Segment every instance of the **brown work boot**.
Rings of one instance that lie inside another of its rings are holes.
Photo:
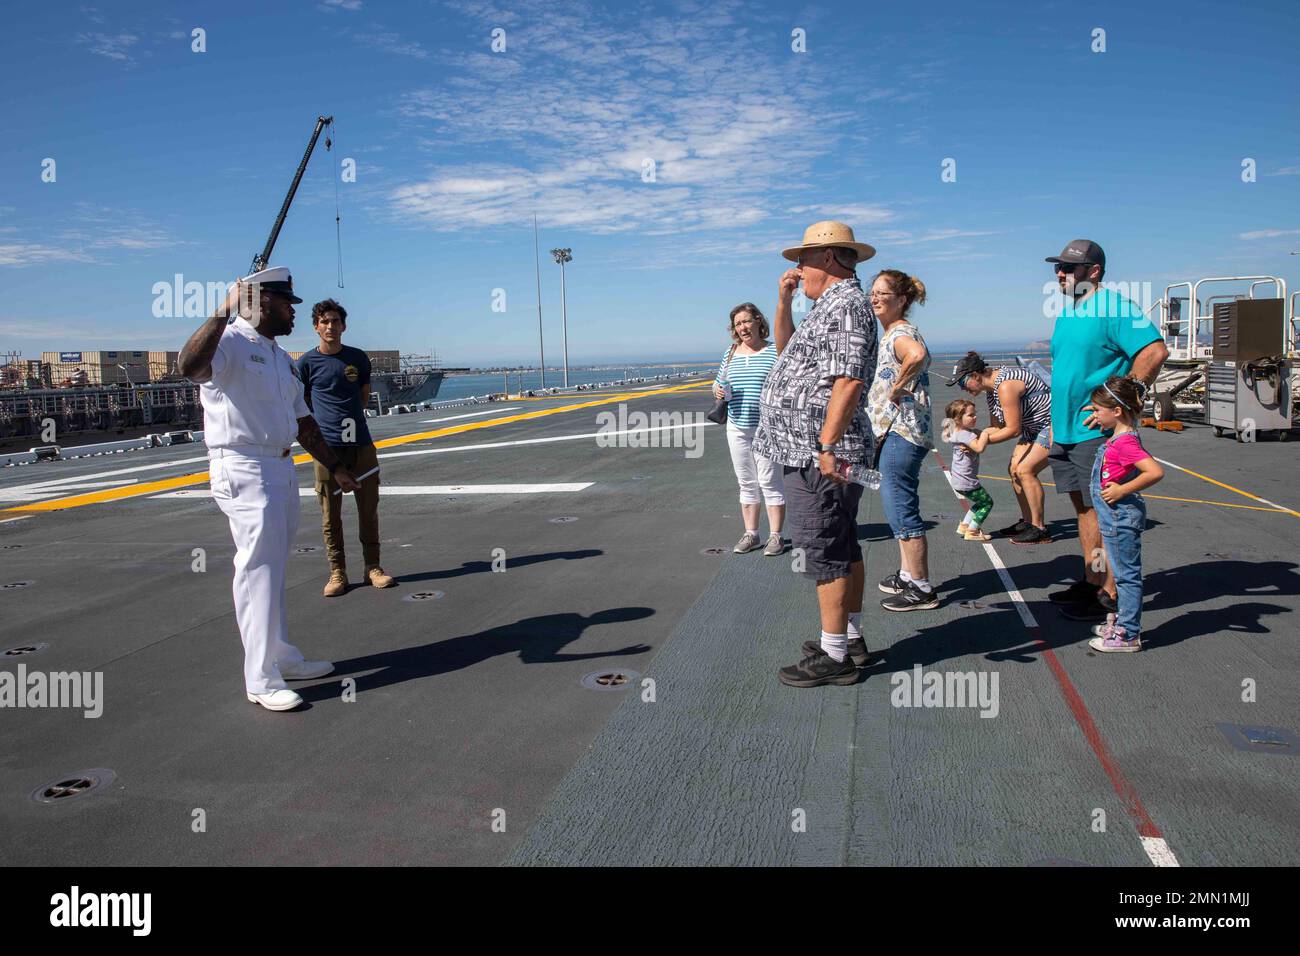
[[[336,568],[331,570],[331,576],[323,591],[324,597],[332,597],[342,595],[347,591],[348,585],[346,570],[342,568]]]
[[[386,588],[394,586],[396,582],[392,576],[386,574],[378,564],[366,567],[364,576],[374,588]]]

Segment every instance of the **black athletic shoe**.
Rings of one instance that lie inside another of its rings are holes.
[[[1022,518],[1013,525],[998,530],[994,532],[995,536],[1010,537],[1020,534],[1032,526]]]
[[[1061,613],[1070,620],[1092,622],[1105,620],[1107,615],[1107,609],[1094,597],[1087,600],[1071,604],[1060,605]]]
[[[1022,531],[1011,538],[1012,542],[1017,545],[1032,545],[1051,542],[1052,536],[1047,530],[1030,524]]]
[[[1117,613],[1117,603],[1116,599],[1111,597],[1108,593],[1103,590],[1097,590],[1096,597],[1098,602],[1108,613]]]
[[[850,685],[859,680],[859,674],[851,659],[847,658],[842,662],[836,662],[818,648],[817,654],[807,657],[798,663],[781,669],[778,673],[779,680],[788,686],[804,688],[820,686],[825,684]]]
[[[910,611],[937,608],[939,603],[937,594],[934,590],[924,591],[912,582],[907,582],[904,590],[890,597],[883,599],[880,603],[884,609],[892,611]]]
[[[897,594],[902,593],[906,586],[906,582],[903,581],[900,574],[896,572],[888,577],[879,582],[878,588],[882,592],[888,594]]]
[[[1087,600],[1094,600],[1099,587],[1084,580],[1073,583],[1066,589],[1049,594],[1049,601],[1058,604],[1072,604]]]
[[[862,638],[848,640],[848,658],[857,667],[867,667],[884,658],[882,653],[872,652],[868,650]],[[802,648],[806,656],[812,656],[824,652],[819,641],[808,640],[803,643]]]

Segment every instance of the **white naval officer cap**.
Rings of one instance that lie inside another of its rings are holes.
[[[279,293],[287,296],[291,302],[296,304],[304,301],[294,294],[291,275],[287,267],[269,267],[244,277],[241,281],[244,284],[258,284],[262,291]]]

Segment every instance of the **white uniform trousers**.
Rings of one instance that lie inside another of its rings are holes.
[[[300,500],[292,457],[257,457],[233,453],[226,449],[214,449],[210,465],[210,479],[213,496],[228,519],[237,551],[234,561],[233,593],[236,616],[245,653],[245,682],[247,693],[262,694],[287,687],[278,665],[304,660],[299,650],[288,642],[285,589],[286,564],[298,525]]]

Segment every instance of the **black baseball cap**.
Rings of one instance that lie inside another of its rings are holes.
[[[1106,262],[1104,250],[1095,242],[1085,239],[1071,240],[1059,255],[1054,257],[1048,257],[1044,260],[1049,263],[1082,264],[1096,264],[1105,267]]]
[[[952,377],[944,383],[949,386],[955,385],[968,375],[975,373],[981,373],[987,370],[988,366],[977,353],[971,352],[960,360],[954,368]]]

